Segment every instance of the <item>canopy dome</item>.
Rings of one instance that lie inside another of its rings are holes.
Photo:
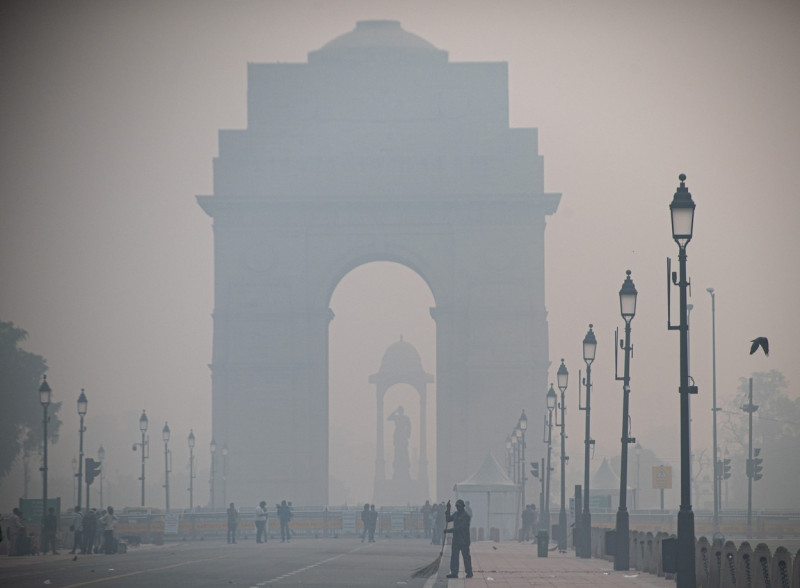
[[[415,374],[424,371],[419,353],[413,345],[404,341],[401,335],[399,341],[392,343],[386,350],[382,359],[380,371],[382,372]]]
[[[328,42],[321,48],[308,54],[309,63],[323,61],[362,61],[378,59],[441,61],[446,63],[448,54],[424,39],[403,29],[397,20],[365,20],[357,21],[355,29]]]

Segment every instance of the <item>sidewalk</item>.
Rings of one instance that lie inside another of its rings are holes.
[[[468,580],[464,578],[463,562],[457,579],[447,580],[447,588],[475,588],[484,586],[492,588],[549,587],[578,587],[609,588],[613,587],[650,588],[674,588],[676,582],[634,570],[624,572],[613,570],[613,562],[599,559],[581,559],[576,557],[573,550],[561,555],[558,551],[549,552],[547,558],[537,558],[537,545],[530,543],[480,541],[471,544],[471,552],[474,577]],[[449,573],[449,548],[446,548],[438,576],[442,581],[445,574]],[[436,585],[445,586],[437,581]]]

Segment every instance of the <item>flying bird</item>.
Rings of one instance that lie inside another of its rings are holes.
[[[750,350],[751,355],[755,353],[760,346],[767,357],[769,354],[769,345],[767,337],[758,337],[751,341],[752,344]]]

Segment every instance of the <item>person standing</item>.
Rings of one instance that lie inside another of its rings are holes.
[[[280,523],[281,537],[281,542],[290,542],[290,532],[289,523],[292,518],[292,514],[291,507],[288,505],[286,500],[282,500],[279,510],[278,515]]]
[[[365,503],[362,511],[360,516],[361,518],[363,528],[361,538],[361,542],[363,543],[367,535],[370,524],[370,516],[371,518],[369,507],[370,505]]]
[[[82,552],[83,553],[91,554],[93,552],[95,535],[97,526],[97,518],[96,509],[91,509],[86,512],[83,521],[83,529]]]
[[[115,516],[113,507],[109,506],[106,511],[106,513],[100,518],[100,522],[104,525],[103,536],[102,551],[106,554],[112,554],[116,552],[116,547],[114,535],[115,528],[118,518]]]
[[[425,538],[431,538],[431,513],[432,507],[429,500],[426,500],[424,504],[421,509],[422,519],[423,517],[424,534]]]
[[[267,540],[267,534],[266,532],[268,516],[266,505],[266,502],[262,500],[256,509],[256,518],[255,522],[256,530],[256,543],[265,543]]]
[[[231,502],[227,511],[227,544],[236,543],[236,532],[238,528],[239,518],[239,514],[233,502]]]
[[[450,578],[457,578],[459,569],[459,553],[463,558],[466,578],[472,578],[473,574],[470,551],[470,522],[471,518],[465,509],[465,502],[459,498],[456,502],[456,513],[451,515],[451,508],[449,500],[447,503],[445,516],[447,522],[453,522],[453,526],[449,529],[445,529],[444,533],[452,533],[453,535],[450,565],[450,573],[445,577]]]
[[[42,539],[41,550],[43,554],[47,554],[51,548],[54,555],[59,554],[56,550],[56,537],[58,520],[53,507],[50,507],[47,514],[44,519],[42,531]]]
[[[70,530],[74,532],[73,539],[73,545],[72,550],[68,553],[72,554],[76,554],[77,549],[82,548],[83,532],[83,514],[81,511],[81,506],[77,505],[74,509],[74,517],[72,525],[70,526]]]
[[[12,511],[11,524],[8,535],[9,545],[9,556],[23,555],[25,551],[25,535],[26,527],[23,519],[21,510],[15,507]]]
[[[375,509],[375,505],[373,503],[370,507],[369,518],[369,542],[375,542],[374,538],[378,520],[378,513]]]
[[[529,532],[530,516],[530,509],[529,505],[526,505],[521,514],[521,526],[519,530],[519,534],[518,539],[519,542],[527,541]]]

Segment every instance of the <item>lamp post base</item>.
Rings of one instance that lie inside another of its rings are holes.
[[[592,558],[592,543],[591,512],[584,512],[582,516],[581,529],[581,540],[582,546],[580,552],[580,558]]]
[[[559,532],[558,545],[559,551],[564,552],[567,550],[567,516],[565,510],[562,509],[559,514]]]
[[[617,511],[615,537],[614,562],[614,570],[623,571],[629,570],[630,566],[629,529],[629,512],[621,509]]]
[[[696,588],[696,576],[695,537],[694,514],[691,509],[686,509],[682,506],[678,513],[677,528],[678,533],[677,542],[677,588]]]

